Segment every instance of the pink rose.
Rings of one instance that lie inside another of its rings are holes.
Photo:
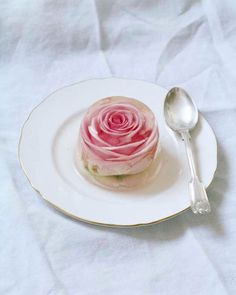
[[[119,175],[126,175],[135,174],[144,171],[150,165],[154,158],[156,153],[158,143],[159,135],[154,115],[150,109],[146,105],[139,101],[134,99],[123,97],[111,97],[100,100],[91,106],[82,121],[80,131],[80,142],[82,159],[86,168],[94,174],[102,176]]]

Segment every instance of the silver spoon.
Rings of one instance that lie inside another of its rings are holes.
[[[173,130],[180,134],[185,143],[186,151],[188,159],[191,175],[191,179],[189,183],[189,191],[191,199],[191,207],[192,211],[196,214],[200,213],[201,214],[209,213],[211,210],[210,206],[204,186],[200,181],[197,175],[190,141],[191,137],[190,132],[196,125],[198,121],[198,110],[196,106],[187,93],[182,88],[175,87],[170,90],[167,94],[164,104],[164,114],[167,125]]]

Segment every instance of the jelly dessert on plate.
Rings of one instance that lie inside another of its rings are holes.
[[[107,188],[119,190],[135,188],[147,183],[151,181],[157,173],[159,158],[159,133],[157,123],[154,114],[144,103],[132,98],[117,96],[102,99],[90,106],[81,123],[79,137],[77,159],[77,166],[81,174],[94,183]]]

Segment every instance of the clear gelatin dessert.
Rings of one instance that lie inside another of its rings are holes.
[[[81,174],[94,183],[107,188],[118,190],[130,189],[144,185],[151,181],[155,176],[158,170],[159,154],[159,133],[156,119],[153,113],[144,103],[132,98],[117,96],[102,99],[90,106],[81,123],[79,138],[79,145],[77,159],[77,165]]]

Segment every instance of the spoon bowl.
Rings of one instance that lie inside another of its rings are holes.
[[[198,111],[196,106],[188,94],[184,89],[177,87],[170,89],[167,95],[165,100],[164,109],[164,114],[166,121],[167,125],[172,129],[176,131],[181,132],[190,130],[194,128],[198,121]]]

